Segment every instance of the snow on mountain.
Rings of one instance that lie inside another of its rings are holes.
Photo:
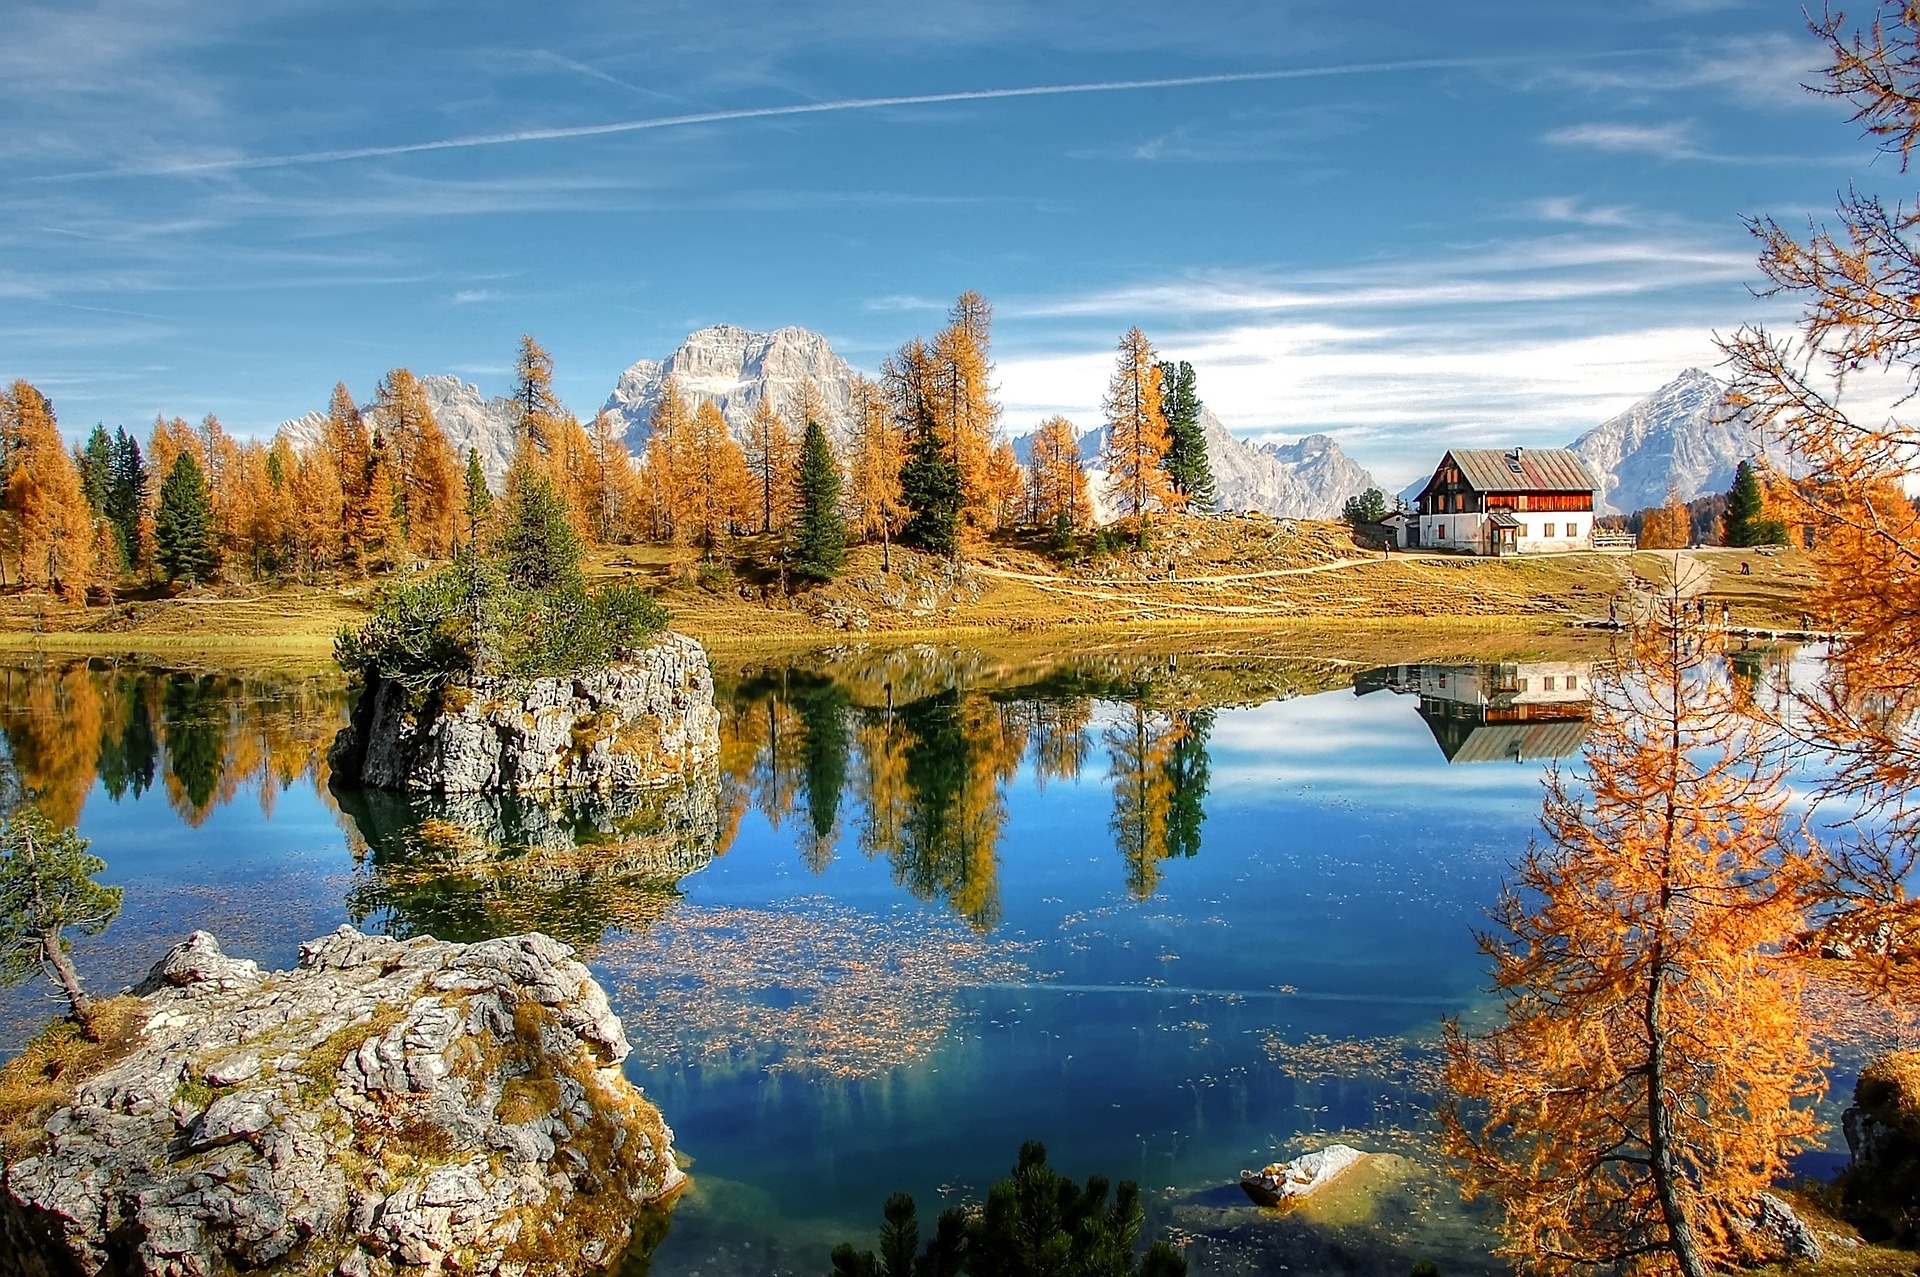
[[[1760,455],[1763,445],[1747,421],[1727,406],[1725,385],[1698,368],[1689,368],[1663,387],[1616,416],[1580,436],[1571,446],[1600,478],[1602,511],[1624,513],[1663,503],[1671,487],[1684,499],[1729,489],[1738,462]]]
[[[622,422],[628,447],[636,455],[643,453],[651,431],[651,417],[667,376],[672,375],[684,396],[715,402],[736,437],[744,439],[750,419],[761,400],[770,396],[776,408],[784,413],[797,401],[802,384],[810,379],[820,388],[828,410],[827,432],[837,445],[845,446],[850,434],[853,369],[834,352],[825,338],[802,327],[785,327],[770,333],[755,333],[730,325],[718,325],[693,332],[666,361],[639,360],[624,371],[602,410],[614,413]]]
[[[1232,434],[1209,409],[1203,408],[1200,416],[1220,510],[1254,510],[1277,517],[1336,519],[1348,498],[1376,485],[1371,474],[1348,457],[1336,442],[1326,435],[1311,435],[1291,444],[1249,443]],[[1105,428],[1092,429],[1079,437],[1080,451],[1094,491],[1097,516],[1103,520],[1112,516],[1102,500],[1100,459],[1105,443]],[[1024,465],[1029,461],[1032,434],[1013,440],[1014,451]]]
[[[463,465],[469,449],[477,450],[490,485],[499,490],[515,450],[513,400],[503,397],[483,399],[477,386],[450,375],[430,375],[418,379],[436,419]],[[311,412],[280,426],[294,444],[303,445],[320,440],[328,416],[321,412]],[[364,413],[371,410],[370,404],[361,406]]]

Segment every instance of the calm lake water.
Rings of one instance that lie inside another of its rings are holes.
[[[300,941],[349,921],[368,929],[466,939],[539,927],[582,947],[622,1012],[635,1048],[628,1070],[665,1112],[696,1181],[647,1261],[656,1275],[823,1271],[835,1240],[871,1243],[887,1193],[912,1190],[924,1216],[977,1195],[1036,1137],[1065,1172],[1138,1179],[1159,1225],[1178,1230],[1198,1272],[1403,1272],[1424,1257],[1451,1273],[1500,1270],[1479,1208],[1465,1208],[1427,1160],[1433,1045],[1443,1015],[1484,1015],[1486,968],[1470,934],[1536,825],[1542,769],[1579,751],[1592,668],[1584,662],[1386,667],[1129,657],[1020,669],[962,651],[851,651],[722,678],[725,735],[718,774],[616,804],[425,803],[331,789],[323,754],[347,707],[342,682],[167,671],[114,662],[41,662],[0,672],[0,728],[18,780],[82,830],[126,893],[126,913],[107,936],[80,948],[81,969],[101,988],[129,983],[188,928],[206,926],[234,953],[288,966]],[[1282,1220],[1253,1210],[1234,1185],[1238,1172],[1336,1140],[1402,1156],[1332,1207]],[[10,1048],[52,1008],[44,987],[3,995],[0,1048]]]

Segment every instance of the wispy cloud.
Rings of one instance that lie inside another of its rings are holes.
[[[937,104],[1111,93],[1449,69],[1486,69],[1524,62],[1527,58],[1515,56],[1413,59],[1144,79],[1113,80],[858,98],[720,110],[584,125],[525,129],[398,144],[318,150],[276,155],[234,156],[160,164],[139,164],[43,176],[36,181],[64,181],[133,176],[182,176],[313,165],[442,151],[578,139],[727,122]],[[1644,50],[1615,50],[1586,56],[1599,58],[1631,56]]]
[[[1680,123],[1653,125],[1593,122],[1559,128],[1546,134],[1544,140],[1554,145],[1620,152],[1647,152],[1667,158],[1693,158],[1701,153],[1692,140],[1690,126]]]
[[[496,290],[481,288],[477,289],[463,289],[455,292],[450,299],[452,305],[459,306],[476,305],[500,300],[504,295]]]

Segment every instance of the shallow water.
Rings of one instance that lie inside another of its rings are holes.
[[[79,960],[100,988],[129,982],[189,927],[213,929],[229,951],[286,966],[302,940],[349,920],[368,929],[469,939],[538,926],[588,950],[635,1043],[628,1071],[664,1110],[695,1178],[649,1261],[654,1273],[821,1272],[835,1240],[870,1243],[888,1192],[913,1191],[928,1226],[940,1207],[977,1197],[1037,1137],[1063,1171],[1139,1180],[1158,1224],[1187,1237],[1196,1271],[1401,1272],[1426,1257],[1450,1272],[1499,1271],[1484,1223],[1430,1167],[1426,1146],[1434,1041],[1442,1016],[1485,1014],[1485,967],[1471,933],[1536,824],[1543,767],[1579,749],[1589,668],[1583,664],[1277,670],[1249,674],[1160,659],[1021,672],[972,655],[927,649],[817,657],[724,681],[725,739],[718,774],[622,804],[424,803],[330,789],[323,754],[347,703],[341,683],[172,672],[104,662],[38,665],[0,673],[0,726],[20,782],[79,825],[128,897],[124,917]],[[1233,1185],[1237,1172],[1338,1139],[1400,1155],[1314,1211],[1280,1220],[1253,1210]],[[4,1046],[48,1011],[43,989],[5,995]]]

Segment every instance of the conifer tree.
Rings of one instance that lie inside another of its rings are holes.
[[[1786,540],[1785,525],[1781,520],[1765,518],[1765,498],[1758,474],[1750,461],[1742,460],[1738,465],[1729,494],[1722,527],[1722,540],[1725,545],[1733,547],[1779,544]]]
[[[990,454],[986,478],[986,490],[993,529],[998,530],[1011,529],[1019,523],[1026,493],[1026,475],[1010,442],[1003,439],[996,443]]]
[[[85,990],[71,959],[68,931],[91,937],[101,934],[121,911],[123,889],[102,886],[92,880],[107,866],[89,852],[89,843],[70,828],[59,827],[32,805],[15,810],[0,826],[0,984],[17,985],[38,971],[46,970],[65,994],[73,1016],[89,1039],[97,1039],[94,1001]]]
[[[321,571],[341,562],[344,536],[342,486],[339,470],[329,450],[318,445],[295,455],[293,473],[290,484],[293,556],[310,584],[318,581]]]
[[[1207,453],[1204,429],[1200,420],[1202,404],[1197,395],[1197,379],[1192,365],[1186,361],[1159,363],[1164,417],[1168,427],[1168,447],[1161,464],[1169,476],[1177,502],[1184,508],[1211,509],[1218,499]]]
[[[1637,546],[1642,549],[1685,549],[1691,542],[1691,517],[1677,490],[1670,489],[1664,506],[1645,511]]]
[[[83,449],[75,458],[80,471],[83,492],[89,505],[97,516],[104,518],[108,516],[113,480],[113,442],[102,424],[96,424]]]
[[[365,570],[371,559],[368,520],[372,503],[371,492],[374,475],[371,433],[344,383],[337,383],[331,398],[326,422],[322,428],[322,442],[334,461],[340,479],[342,504],[339,520],[342,531],[342,561],[349,566]],[[158,456],[154,458],[156,469],[161,465]]]
[[[963,497],[961,476],[943,431],[937,396],[938,387],[937,368],[933,353],[918,337],[905,346],[882,367],[886,396],[907,440],[907,457],[900,473],[901,496],[907,515],[900,534],[903,541],[935,554],[957,554]]]
[[[1027,505],[1029,521],[1037,526],[1060,528],[1069,531],[1086,526],[1091,520],[1091,507],[1087,481],[1074,428],[1066,418],[1056,415],[1041,423],[1032,440],[1029,457]]]
[[[822,581],[831,580],[845,561],[845,528],[840,509],[842,480],[838,463],[819,420],[806,420],[798,472],[799,510],[794,547],[795,568],[802,577]]]
[[[530,335],[522,335],[516,366],[516,378],[514,394],[516,437],[521,444],[530,446],[543,455],[550,449],[553,434],[563,412],[552,390],[553,362],[551,355]]]
[[[906,459],[905,439],[897,418],[891,412],[880,387],[862,377],[855,377],[851,395],[854,417],[849,493],[857,533],[868,540],[879,538],[883,551],[883,571],[890,570],[890,543],[905,514],[901,485],[901,472]]]
[[[122,566],[128,570],[137,569],[144,557],[142,514],[145,508],[149,481],[147,468],[137,439],[122,427],[116,429],[113,441],[112,468],[108,499],[107,516],[114,529]]]
[[[520,590],[535,592],[565,589],[581,583],[583,550],[565,502],[546,470],[524,453],[509,472],[499,547],[509,583]]]
[[[596,417],[589,444],[593,475],[591,497],[595,539],[604,544],[632,540],[642,503],[641,482],[623,437],[619,418],[610,411],[603,411]]]
[[[1760,1200],[1816,1129],[1807,1101],[1822,1089],[1796,968],[1780,949],[1803,928],[1817,877],[1811,858],[1792,836],[1781,748],[1745,710],[1710,632],[1692,624],[1684,565],[1639,602],[1621,672],[1597,683],[1579,785],[1550,774],[1543,818],[1546,842],[1529,850],[1480,944],[1492,959],[1505,1022],[1480,1038],[1448,1025],[1446,1082],[1459,1102],[1443,1111],[1443,1141],[1468,1192],[1496,1200],[1508,1252],[1542,1272],[1671,1271],[1698,1277],[1737,1261]]]
[[[1118,363],[1103,404],[1108,424],[1106,448],[1107,490],[1115,506],[1123,513],[1142,519],[1153,509],[1166,509],[1174,500],[1173,486],[1161,463],[1168,447],[1168,432],[1161,399],[1161,377],[1152,345],[1137,326],[1121,337]]]
[[[400,537],[428,557],[450,558],[458,540],[458,517],[462,502],[460,469],[451,446],[435,418],[423,387],[409,370],[396,367],[378,385],[373,413],[400,493]]]
[[[649,507],[652,538],[661,542],[680,539],[676,520],[682,505],[682,490],[688,470],[688,443],[692,433],[693,409],[679,390],[677,379],[669,375],[663,384],[652,414],[642,476]]]
[[[160,489],[155,531],[156,555],[160,567],[169,581],[207,582],[212,579],[217,563],[212,493],[193,450],[179,450]]]
[[[704,400],[694,413],[682,458],[682,471],[676,480],[677,498],[674,519],[676,535],[699,545],[710,560],[715,556],[736,523],[746,515],[753,495],[745,458],[717,405]]]
[[[30,383],[16,380],[9,395],[5,510],[9,518],[23,583],[49,589],[69,598],[82,598],[94,571],[94,524],[79,471],[60,434],[51,403]]]
[[[960,295],[949,313],[949,324],[936,335],[928,354],[930,362],[926,400],[956,476],[959,489],[958,532],[962,537],[981,535],[995,526],[999,492],[993,472],[993,451],[1001,409],[992,391],[990,355],[991,306],[981,294],[970,290]]]
[[[749,423],[745,456],[752,481],[760,531],[764,534],[785,530],[799,508],[799,494],[794,484],[798,471],[798,458],[788,426],[767,396],[762,396]],[[802,423],[806,420],[803,408]]]
[[[467,526],[467,546],[470,552],[476,552],[483,539],[482,533],[490,524],[493,500],[476,448],[469,448],[463,482],[464,504]]]

